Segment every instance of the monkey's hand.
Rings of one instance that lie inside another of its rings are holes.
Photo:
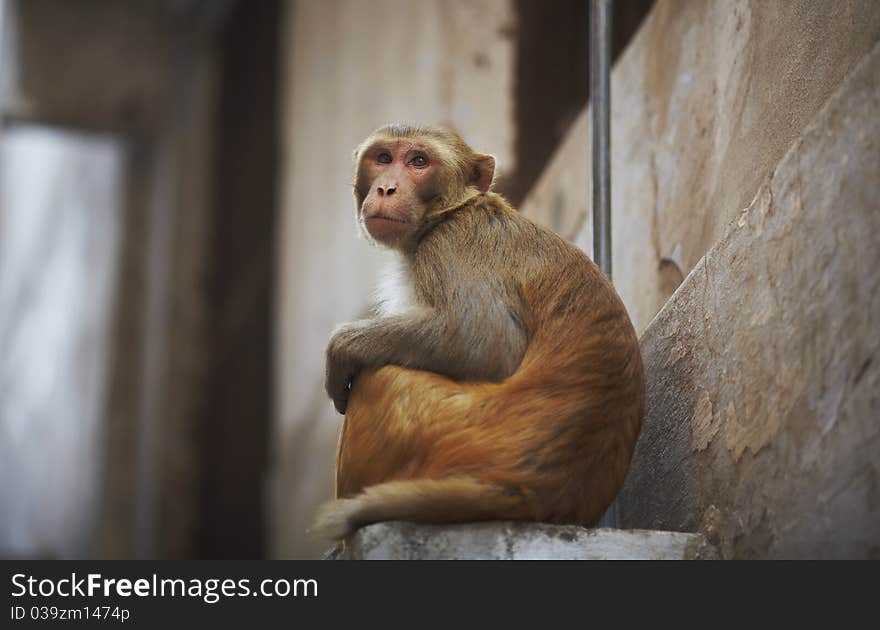
[[[362,367],[361,363],[356,357],[354,351],[354,344],[360,328],[357,324],[348,324],[338,329],[331,338],[326,351],[325,376],[325,388],[327,393],[332,400],[337,411],[341,414],[345,413],[352,382]]]

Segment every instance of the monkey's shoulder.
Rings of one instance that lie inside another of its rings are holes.
[[[495,193],[488,192],[476,196],[465,206],[465,214],[475,221],[491,224],[502,224],[508,222],[515,221],[514,217],[517,213],[503,197]]]
[[[518,256],[526,256],[530,253],[537,255],[542,261],[562,263],[564,261],[585,263],[589,260],[578,247],[566,240],[550,229],[538,223],[515,209],[502,196],[492,193],[485,193],[476,199],[469,213],[472,221],[479,224],[483,228],[480,232],[495,235],[515,249]]]
[[[450,214],[422,240],[419,247],[421,258],[432,260],[454,261],[477,268],[494,268],[499,271],[551,266],[588,265],[589,261],[582,251],[550,230],[518,212],[501,196],[491,192],[477,195]]]
[[[470,237],[467,241],[484,240],[488,237],[507,243],[538,239],[549,231],[525,217],[515,209],[500,195],[493,193],[484,193],[476,196],[450,216],[447,223],[450,230]]]
[[[430,269],[429,273],[443,277],[449,275],[460,276],[464,274],[474,277],[481,276],[527,278],[535,274],[545,275],[546,270],[579,268],[589,274],[590,261],[582,251],[550,230],[518,212],[501,196],[493,193],[484,193],[474,197],[462,206],[451,212],[421,240],[413,258],[414,266]]]

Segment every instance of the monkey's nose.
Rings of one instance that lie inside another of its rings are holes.
[[[388,195],[389,196],[394,194],[396,190],[396,186],[378,186],[377,191],[380,196]]]

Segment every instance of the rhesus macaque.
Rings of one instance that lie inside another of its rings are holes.
[[[321,508],[314,530],[331,539],[345,538],[360,526],[387,519],[442,523],[482,520],[523,520],[595,525],[623,483],[641,426],[645,384],[637,337],[623,304],[611,284],[592,261],[576,247],[515,211],[501,196],[490,191],[494,175],[494,157],[474,152],[456,133],[445,129],[391,125],[377,130],[356,151],[355,195],[359,225],[368,239],[398,252],[399,268],[384,284],[376,318],[345,324],[334,333],[326,352],[326,388],[338,411],[346,414],[337,454],[336,500]]]

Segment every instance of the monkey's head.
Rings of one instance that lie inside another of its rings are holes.
[[[493,182],[495,161],[491,155],[475,153],[454,131],[439,127],[415,127],[399,125],[389,125],[374,132],[355,150],[356,168],[354,187],[359,224],[370,239],[389,247],[405,249],[415,244],[424,230],[443,214],[456,208],[475,195],[489,190]]]

